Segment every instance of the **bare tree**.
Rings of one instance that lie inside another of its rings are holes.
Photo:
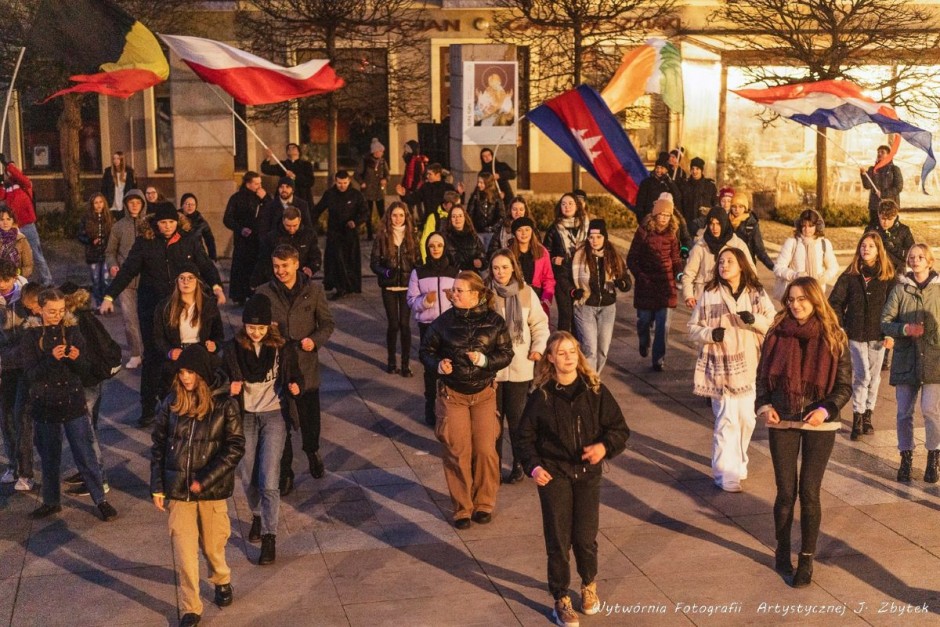
[[[80,134],[82,126],[81,109],[87,98],[96,98],[98,94],[72,93],[60,97],[62,106],[57,122],[61,164],[66,193],[65,202],[67,212],[77,217],[84,207],[80,176]],[[28,48],[16,85],[22,101],[37,102],[69,84],[68,76],[85,70],[67,66],[61,59],[68,56],[68,51],[32,50]],[[25,45],[31,28],[42,29],[41,0],[15,0],[0,22],[0,85],[8,85],[19,49]],[[194,18],[194,14],[186,10],[192,7],[190,0],[115,0],[124,10],[153,31],[183,32]],[[63,42],[47,42],[50,47],[61,46]]]
[[[491,36],[496,42],[526,44],[536,64],[531,74],[530,90],[532,101],[539,102],[584,83],[600,87],[607,81],[619,65],[625,47],[637,44],[650,33],[668,28],[675,0],[497,0],[497,6],[507,10],[495,12]],[[580,188],[580,168],[572,161],[572,185]]]
[[[427,103],[413,97],[429,79],[429,67],[416,42],[416,36],[423,27],[424,12],[411,0],[251,0],[240,2],[236,20],[236,30],[240,40],[253,51],[274,60],[301,62],[309,57],[326,57],[346,84],[341,90],[301,101],[301,107],[324,116],[328,119],[328,166],[331,177],[337,168],[338,116],[340,110],[349,115],[349,121],[367,126],[377,122],[423,119],[429,115]],[[258,108],[253,116],[281,120],[290,107],[286,104]],[[387,93],[388,107],[380,96]]]
[[[881,94],[883,100],[895,106],[904,105],[916,112],[936,111],[936,100],[923,88],[938,76],[927,64],[917,64],[917,57],[936,47],[935,20],[922,6],[902,0],[736,0],[722,3],[709,19],[713,23],[738,26],[731,29],[744,71],[753,82],[774,86],[801,82],[840,79],[850,80],[864,88]],[[826,129],[819,127],[816,144],[816,207],[822,211],[829,205],[828,186]],[[883,66],[894,70],[890,72],[859,71],[865,66]]]

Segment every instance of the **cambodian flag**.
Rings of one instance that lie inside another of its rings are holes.
[[[732,90],[738,95],[768,107],[782,116],[808,126],[813,125],[842,130],[846,130],[863,123],[875,123],[886,133],[898,135],[914,146],[926,152],[927,158],[922,168],[921,181],[923,190],[928,175],[934,169],[936,162],[932,149],[932,133],[900,120],[891,106],[877,102],[865,95],[857,85],[845,80],[830,80],[808,83],[802,83],[763,89]],[[896,142],[891,154],[885,163],[892,158],[897,146]],[[876,168],[885,164],[879,163]]]
[[[569,156],[599,181],[602,186],[633,210],[639,185],[649,174],[619,121],[614,116],[597,91],[586,85],[582,85],[547,101],[529,112],[526,117],[533,123]]]

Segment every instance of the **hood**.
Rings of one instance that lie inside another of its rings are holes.
[[[41,318],[42,317],[29,315],[25,320],[23,326],[26,328],[39,328],[43,326]],[[63,321],[64,326],[69,327],[78,326],[78,318],[71,312],[66,312]]]
[[[143,205],[142,214],[146,214],[148,206],[144,193],[139,189],[134,188],[126,192],[123,198],[123,205],[126,210],[126,202],[132,198],[138,198],[142,201]]]
[[[909,286],[917,289],[917,282],[914,280],[912,272],[908,272],[898,277],[898,283],[901,285]],[[929,277],[930,279],[927,285],[940,285],[940,274],[933,270],[931,270]]]

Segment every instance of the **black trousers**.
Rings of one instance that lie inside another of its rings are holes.
[[[321,425],[321,414],[319,388],[305,392],[294,399],[297,409],[304,452],[309,456],[318,452],[319,448]],[[293,458],[291,432],[289,428],[281,462],[281,477],[288,475],[293,476],[292,468]]]
[[[378,215],[380,223],[384,216],[385,210],[385,203],[384,199],[372,200],[366,200],[368,211],[368,217],[366,221],[367,235],[370,240],[373,239],[373,230],[372,221],[373,207]]]
[[[152,417],[155,413],[156,406],[159,401],[158,396],[165,357],[158,348],[154,339],[154,331],[155,309],[161,298],[154,293],[152,289],[138,289],[138,318],[142,341],[144,349],[142,357],[140,392],[141,414],[145,417]]]
[[[505,381],[498,383],[496,388],[497,410],[500,422],[500,432],[496,444],[500,460],[502,460],[502,446],[505,431],[503,427],[505,421],[508,427],[514,464],[518,457],[513,436],[518,427],[525,407],[530,381],[516,382]]]
[[[599,523],[599,490],[601,479],[601,473],[581,476],[577,479],[561,476],[561,473],[555,473],[552,480],[546,485],[538,488],[543,520],[543,527],[547,553],[548,584],[550,592],[555,600],[569,594],[570,576],[570,550],[574,552],[578,574],[585,585],[594,582],[598,568],[598,547],[596,539]]]
[[[835,441],[835,431],[813,431],[797,429],[775,429],[769,430],[769,445],[774,469],[777,494],[774,505],[775,528],[778,545],[789,548],[794,512],[794,505],[798,494],[801,508],[800,520],[802,543],[800,551],[804,553],[815,554],[821,519],[820,491],[823,478]],[[802,454],[802,462],[798,464],[799,455]]]
[[[386,336],[388,363],[393,364],[396,359],[396,348],[400,337],[401,345],[401,369],[406,369],[410,360],[411,344],[411,331],[410,327],[411,311],[407,303],[407,290],[394,291],[383,288],[381,294],[388,322]]]
[[[563,330],[573,333],[573,301],[570,293],[573,288],[572,284],[566,277],[562,278],[556,275],[556,279],[555,300],[558,313],[557,326],[557,330]]]
[[[434,415],[436,402],[438,374],[435,370],[424,367],[424,381],[425,411],[426,415]],[[418,323],[419,335],[422,343],[431,323]]]

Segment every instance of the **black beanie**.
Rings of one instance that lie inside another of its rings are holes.
[[[189,273],[194,275],[199,281],[201,277],[199,268],[193,261],[186,260],[175,266],[176,273],[174,277],[177,277],[183,273]]]
[[[213,382],[213,372],[212,359],[210,354],[204,346],[200,344],[192,344],[183,349],[175,363],[175,372],[177,373],[183,369],[189,370],[198,374],[210,387]]]
[[[665,152],[660,152],[657,159],[655,163],[656,166],[669,167],[669,153]]]
[[[243,324],[262,325],[270,325],[272,321],[272,311],[270,299],[265,294],[255,293],[249,299],[245,305],[242,317]]]
[[[288,176],[281,176],[278,182],[278,189],[282,185],[287,185],[294,189],[295,185],[294,179]]]
[[[696,157],[691,160],[690,165],[691,168],[697,167],[704,170],[705,164],[704,160],[700,157]]]
[[[162,220],[170,220],[179,221],[179,216],[176,208],[171,202],[161,202],[151,206],[152,210],[153,219],[158,222]]]
[[[511,225],[511,233],[515,233],[517,229],[527,226],[531,228],[535,233],[535,224],[531,217],[526,216],[522,216],[514,220]]]
[[[590,220],[587,232],[589,236],[593,231],[597,231],[606,238],[608,237],[608,234],[605,220],[599,218],[595,218]]]

